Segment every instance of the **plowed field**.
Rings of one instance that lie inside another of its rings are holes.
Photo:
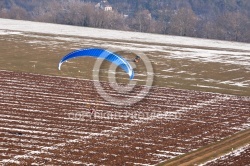
[[[195,91],[153,87],[147,97],[135,105],[123,107],[111,105],[99,96],[95,89],[92,81],[84,80],[5,71],[0,71],[0,163],[8,165],[18,164],[25,165],[85,165],[89,164],[104,165],[152,165],[160,162],[194,150],[222,139],[237,132],[249,128],[250,106],[250,98]],[[108,83],[102,83],[106,90],[112,95],[112,91]],[[90,110],[95,109],[95,114],[91,115]],[[140,90],[141,86],[137,86],[134,91]]]

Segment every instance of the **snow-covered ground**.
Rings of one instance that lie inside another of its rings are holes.
[[[194,46],[223,48],[238,49],[250,51],[250,44],[241,43],[233,42],[228,42],[215,40],[211,40],[191,38],[183,37],[169,36],[153,34],[145,34],[133,32],[129,32],[110,30],[99,29],[73,26],[61,25],[46,23],[42,23],[18,20],[0,19],[0,29],[3,29],[17,31],[31,32],[51,34],[64,35],[87,37],[99,38],[106,39],[125,40],[139,42],[143,42],[163,44],[180,45],[178,44],[185,45],[190,46],[190,45]]]

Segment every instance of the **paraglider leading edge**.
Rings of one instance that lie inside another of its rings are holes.
[[[129,75],[130,79],[133,79],[134,77],[134,71],[131,65],[123,58],[119,55],[111,52],[110,51],[98,48],[90,48],[86,49],[82,49],[74,51],[68,54],[62,58],[58,66],[59,71],[60,70],[63,63],[68,60],[71,59],[79,57],[91,57],[100,58],[108,61],[115,64],[122,69]]]

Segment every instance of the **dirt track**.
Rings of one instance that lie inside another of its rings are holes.
[[[204,162],[210,159],[210,160],[214,158],[224,154],[232,149],[235,149],[245,145],[245,144],[250,143],[250,129],[246,130],[237,134],[227,138],[224,140],[219,142],[200,149],[189,154],[182,156],[180,156],[174,159],[158,165],[171,166],[177,166],[175,165],[181,166],[196,165],[200,163]],[[234,164],[237,165],[237,163]]]

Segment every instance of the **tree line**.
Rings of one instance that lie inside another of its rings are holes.
[[[143,32],[163,34],[195,37],[204,38],[225,40],[245,42],[250,42],[250,0],[215,0],[211,1],[205,0],[135,0],[109,0],[110,5],[114,8],[112,12],[98,9],[94,6],[101,0],[52,0],[48,1],[34,0],[2,0],[0,3],[0,17],[5,18],[27,20],[72,25],[101,28]]]

